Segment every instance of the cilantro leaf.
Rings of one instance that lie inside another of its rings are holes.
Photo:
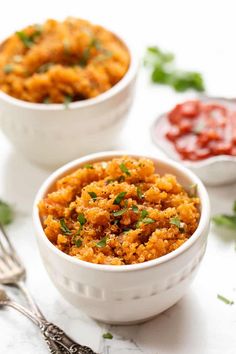
[[[63,218],[61,219],[60,220],[60,228],[63,234],[67,235],[71,235],[72,232],[71,231],[66,224],[65,219]]]
[[[127,193],[128,192],[120,192],[116,197],[114,200],[113,204],[115,205],[119,205],[124,198]]]
[[[223,296],[219,294],[217,294],[217,298],[223,302],[228,305],[233,305],[234,303],[234,301],[230,300]]]
[[[85,217],[83,213],[79,213],[77,217],[77,219],[80,223],[81,227],[82,226],[87,222],[87,219]]]
[[[123,172],[128,176],[132,175],[131,174],[128,169],[124,163],[121,163],[119,166],[122,172]]]
[[[97,198],[97,194],[94,192],[88,192],[88,193],[93,200],[95,201]]]
[[[102,248],[106,246],[107,238],[108,237],[105,237],[103,238],[98,242],[96,244],[97,247]]]
[[[113,339],[113,335],[109,332],[105,333],[103,335],[104,340],[105,339],[111,339],[109,340]]]

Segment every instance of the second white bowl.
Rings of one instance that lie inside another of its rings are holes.
[[[150,156],[144,156],[153,160],[159,174],[170,173],[175,175],[180,183],[186,188],[193,184],[198,184],[198,192],[201,202],[201,215],[199,225],[194,234],[181,246],[176,250],[162,257],[139,264],[115,266],[89,263],[70,256],[60,251],[49,241],[44,232],[39,215],[38,206],[39,201],[43,198],[58,179],[63,175],[67,174],[85,164],[97,161],[106,161],[119,156],[124,156],[123,152],[108,152],[90,155],[71,162],[54,172],[44,183],[37,194],[34,205],[33,218],[39,248],[45,266],[51,279],[58,290],[70,303],[79,308],[95,319],[114,324],[127,324],[146,320],[162,312],[177,302],[185,293],[196,274],[205,251],[209,226],[210,215],[208,195],[205,188],[199,179],[191,172],[175,162]],[[140,157],[140,155],[130,154],[128,156]]]

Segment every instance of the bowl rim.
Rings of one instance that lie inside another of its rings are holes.
[[[128,51],[130,55],[130,63],[127,71],[123,77],[116,84],[106,91],[93,98],[91,98],[79,101],[71,102],[67,108],[64,103],[55,103],[51,104],[37,103],[30,102],[21,100],[9,95],[4,92],[0,90],[0,100],[2,100],[17,107],[31,110],[48,111],[56,111],[73,110],[83,108],[91,107],[98,104],[102,103],[107,100],[114,96],[124,89],[129,83],[133,81],[138,71],[140,59],[134,46],[129,39],[124,40],[123,36],[108,28],[104,27],[107,30],[111,32],[124,44]]]
[[[178,152],[175,153],[177,154],[172,154],[171,152],[167,152],[163,147],[156,135],[155,132],[157,125],[162,124],[163,120],[167,120],[168,111],[165,112],[160,114],[156,117],[152,123],[150,128],[150,132],[151,138],[155,146],[157,147],[163,152],[171,159],[173,159],[179,163],[183,163],[186,167],[194,169],[195,168],[200,168],[207,167],[214,164],[224,162],[231,162],[236,163],[236,156],[228,155],[223,155],[225,154],[210,157],[200,160],[196,161],[184,160],[180,158]],[[166,144],[172,146],[170,142],[163,135],[163,140],[164,140]]]
[[[97,152],[99,153],[90,154],[72,161],[64,165],[52,173],[44,182],[41,186],[36,195],[33,206],[33,222],[36,233],[36,237],[41,239],[45,246],[57,256],[61,257],[67,262],[75,264],[84,268],[100,271],[113,272],[117,272],[136,271],[150,268],[169,261],[172,259],[177,257],[190,248],[199,238],[202,233],[208,228],[210,217],[210,204],[208,194],[205,187],[199,178],[192,172],[175,161],[161,157],[156,157],[152,154],[130,153],[126,151],[119,151]],[[126,265],[111,265],[97,264],[81,260],[66,254],[55,247],[49,240],[45,234],[43,229],[39,215],[38,206],[39,201],[43,198],[52,184],[68,171],[75,169],[80,165],[92,161],[100,161],[104,158],[113,158],[121,156],[129,156],[139,158],[139,157],[148,158],[158,163],[158,161],[164,164],[166,164],[178,170],[182,174],[189,178],[193,183],[198,185],[198,192],[202,209],[199,223],[197,228],[193,234],[185,243],[175,250],[165,255],[155,259],[141,263]]]

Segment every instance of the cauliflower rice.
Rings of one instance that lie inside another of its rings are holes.
[[[86,164],[72,173],[58,180],[53,189],[39,204],[39,211],[46,236],[58,249],[81,260],[98,264],[120,265],[140,263],[160,257],[171,252],[179,247],[191,237],[198,225],[200,215],[199,210],[200,200],[194,195],[189,195],[177,181],[175,175],[167,174],[161,176],[155,172],[154,162],[145,158],[120,157],[107,162],[98,162],[91,164]]]
[[[68,18],[62,22],[49,19],[42,25],[31,25],[7,38],[0,46],[0,90],[13,97],[26,101],[38,103],[67,103],[94,97],[108,90],[123,78],[129,68],[130,58],[129,51],[123,42],[112,33],[102,27],[80,19]]]

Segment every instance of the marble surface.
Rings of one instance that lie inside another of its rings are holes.
[[[229,306],[217,299],[217,293],[236,301],[236,254],[235,250],[236,236],[233,232],[211,228],[207,251],[199,272],[191,288],[179,303],[149,322],[133,326],[110,326],[99,323],[89,318],[81,311],[74,308],[64,300],[51,283],[42,264],[34,236],[31,217],[32,203],[37,189],[50,172],[30,164],[16,151],[0,132],[0,197],[13,205],[15,209],[15,221],[6,229],[24,262],[28,272],[27,283],[47,318],[63,328],[74,338],[82,344],[91,346],[97,353],[110,354],[174,354],[234,354],[236,346],[236,304]],[[236,83],[230,78],[235,76],[236,49],[231,46],[236,27],[233,15],[233,2],[229,1],[226,8],[223,1],[214,3],[215,10],[209,27],[209,19],[211,12],[210,1],[190,1],[166,2],[146,0],[136,3],[135,13],[132,17],[133,26],[130,26],[130,14],[134,12],[133,5],[122,0],[116,3],[116,16],[107,16],[114,13],[112,2],[106,1],[68,1],[64,4],[53,1],[47,2],[46,8],[39,3],[23,0],[17,4],[9,0],[0,14],[1,37],[25,23],[36,22],[45,17],[64,17],[68,14],[91,18],[130,35],[135,40],[140,51],[151,43],[157,43],[174,51],[179,57],[181,64],[193,69],[197,68],[207,77],[207,86],[211,94],[226,94],[233,95],[236,90]],[[150,141],[149,128],[156,115],[167,109],[176,102],[188,95],[177,95],[167,88],[153,87],[148,81],[146,73],[142,68],[139,76],[135,101],[118,147],[127,150],[161,154]],[[38,329],[26,319],[12,310],[6,309],[0,311],[0,354],[40,354],[47,353],[47,349],[42,340]],[[212,214],[231,211],[233,201],[236,197],[236,184],[225,186],[208,188],[212,207]],[[15,290],[9,288],[9,294],[18,301],[24,301]],[[115,337],[111,340],[102,339],[102,334],[108,331]],[[168,14],[168,21],[157,13]],[[189,40],[195,43],[189,51]],[[14,3],[16,7],[14,13],[10,12]],[[217,70],[221,66],[224,72]],[[209,40],[212,44],[209,51]],[[127,12],[123,11],[125,5]]]

